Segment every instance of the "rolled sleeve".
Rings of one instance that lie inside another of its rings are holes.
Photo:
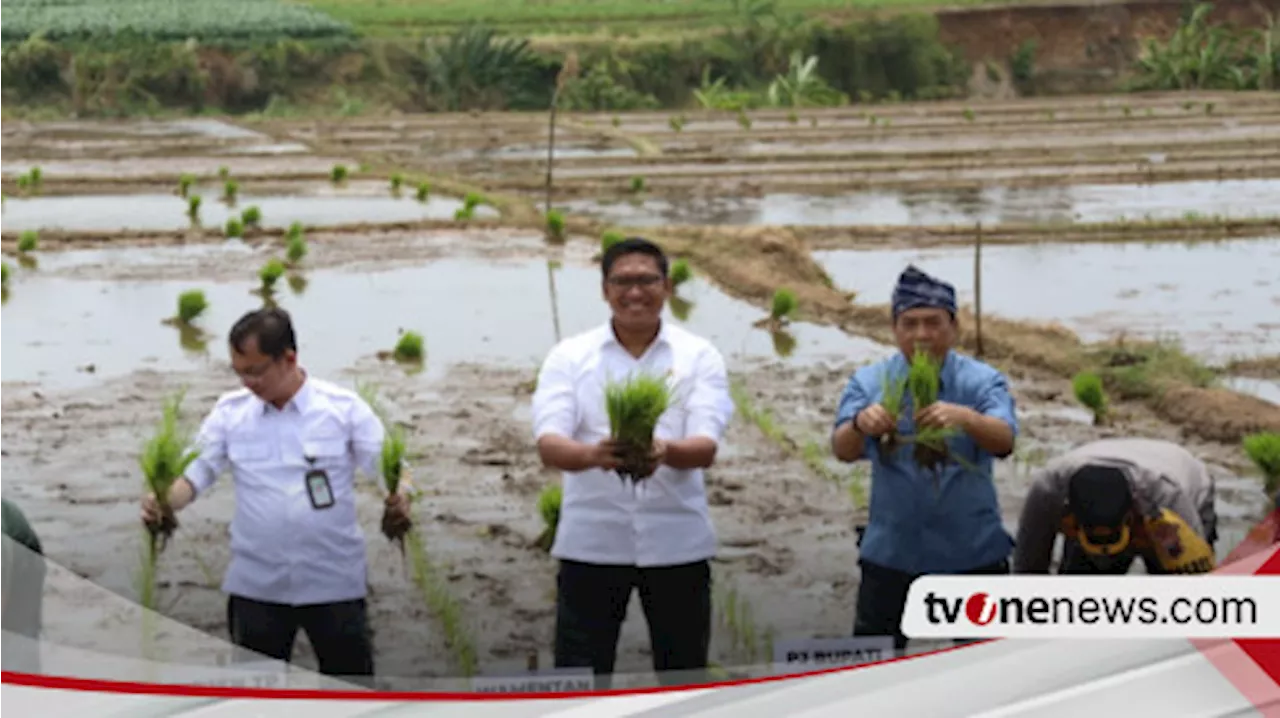
[[[715,349],[706,349],[699,359],[687,405],[686,437],[707,437],[719,443],[734,414],[734,405],[729,389],[727,370],[723,357]]]
[[[533,432],[535,440],[551,434],[573,438],[577,421],[577,404],[572,364],[559,348],[549,354],[538,375],[537,386],[532,400]]]
[[[381,480],[381,452],[386,433],[386,429],[380,419],[367,402],[357,396],[353,403],[350,416],[351,436],[351,447],[356,465],[368,477]]]
[[[1015,401],[1009,387],[1006,377],[1002,374],[997,372],[985,385],[980,392],[975,408],[981,414],[999,419],[1009,425],[1015,437],[1019,435],[1019,429]]]
[[[843,424],[851,420],[863,409],[870,405],[870,400],[863,387],[856,373],[853,373],[847,383],[839,399],[833,429],[837,429]]]
[[[211,487],[226,468],[228,463],[226,432],[226,419],[225,410],[222,405],[218,405],[204,418],[192,448],[199,452],[197,458],[188,466],[184,476],[193,486],[196,496],[202,495]]]

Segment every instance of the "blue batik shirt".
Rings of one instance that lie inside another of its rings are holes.
[[[963,459],[964,465],[951,458],[938,468],[938,479],[932,470],[920,467],[911,456],[915,445],[903,442],[887,463],[877,439],[867,438],[863,456],[871,461],[872,488],[869,521],[860,545],[861,558],[870,563],[915,575],[934,573],[957,573],[983,567],[1009,557],[1014,541],[1004,527],[993,480],[994,458],[963,432],[947,440],[950,455]],[[949,352],[940,372],[939,401],[970,407],[982,414],[1002,419],[1018,434],[1015,403],[1005,378],[998,370],[973,358]],[[835,427],[851,420],[862,409],[883,401],[885,373],[900,380],[908,374],[908,360],[899,352],[892,357],[854,371],[839,401]],[[900,438],[916,433],[909,391],[897,426]]]

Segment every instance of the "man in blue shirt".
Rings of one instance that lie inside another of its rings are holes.
[[[923,574],[1006,574],[1014,540],[1004,528],[992,476],[993,459],[1007,457],[1013,451],[1017,429],[1015,406],[1006,378],[995,368],[952,350],[959,336],[954,287],[910,266],[900,275],[892,300],[893,329],[900,354],[854,372],[839,401],[832,439],[833,454],[845,463],[867,458],[872,464],[872,486],[868,525],[859,542],[861,572],[854,635],[893,635],[899,652],[907,645],[900,624],[910,582]],[[917,346],[929,352],[940,365],[940,383],[937,401],[920,411],[907,392],[898,417],[892,417],[884,405],[886,379],[904,379]],[[937,468],[923,468],[914,458],[911,437],[925,427],[956,432],[946,441],[948,458]],[[899,440],[896,446],[883,444],[881,438],[896,429]]]

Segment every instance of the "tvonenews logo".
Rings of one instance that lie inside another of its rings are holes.
[[[902,629],[908,636],[923,638],[1118,638],[1122,637],[1253,638],[1280,637],[1280,577],[1266,576],[1129,576],[925,576],[911,584]]]

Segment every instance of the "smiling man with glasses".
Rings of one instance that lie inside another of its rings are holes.
[[[632,591],[638,589],[648,625],[655,670],[664,685],[699,680],[707,664],[711,625],[710,558],[715,554],[717,541],[709,514],[702,471],[713,464],[720,440],[733,412],[724,358],[708,341],[662,319],[663,308],[672,291],[667,259],[659,247],[645,239],[631,238],[612,246],[602,257],[603,294],[612,311],[611,321],[554,346],[542,367],[533,401],[534,434],[543,464],[563,471],[563,503],[551,555],[560,560],[555,635],[555,666],[562,668],[592,667],[601,688],[610,686],[618,639]],[[658,423],[649,460],[651,474],[633,485],[620,480],[605,399],[605,382],[622,380],[639,372],[669,378],[673,399]]]

